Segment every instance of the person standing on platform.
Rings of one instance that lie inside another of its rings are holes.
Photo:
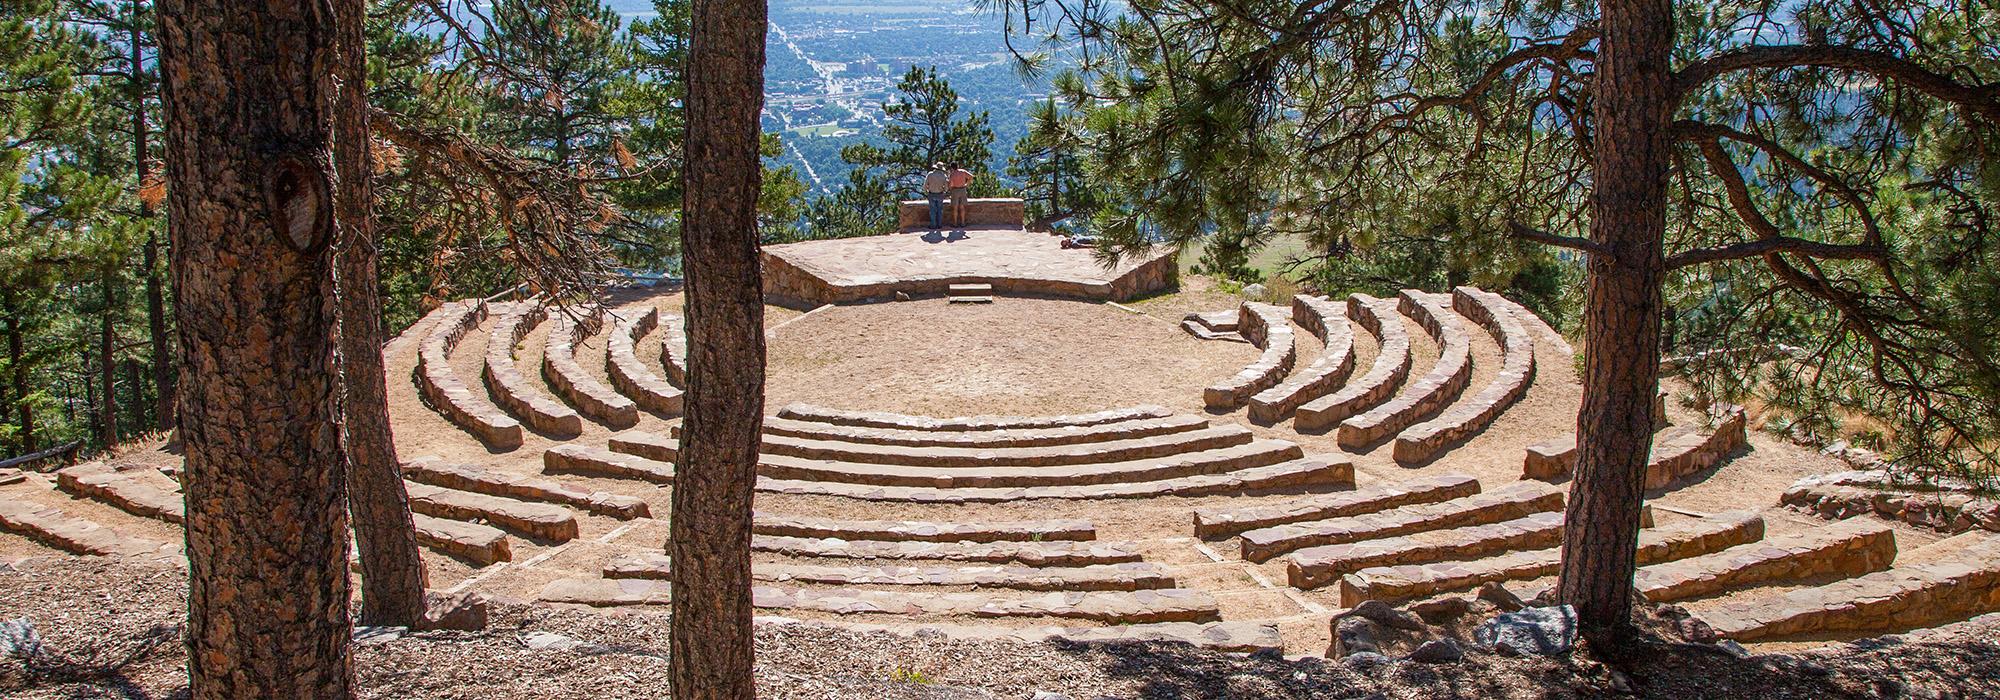
[[[935,162],[929,173],[925,177],[923,191],[928,202],[930,226],[932,231],[939,231],[943,227],[944,201],[949,189],[950,175],[947,171],[944,162]]]
[[[948,183],[955,228],[962,229],[967,226],[967,205],[969,193],[969,187],[974,178],[973,174],[954,163],[949,174]]]

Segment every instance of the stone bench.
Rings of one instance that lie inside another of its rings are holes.
[[[456,374],[450,364],[450,355],[464,335],[474,330],[486,317],[486,306],[482,300],[467,300],[447,304],[432,312],[431,330],[420,343],[415,375],[420,392],[429,404],[453,423],[466,430],[490,447],[506,450],[518,448],[523,440],[521,424],[480,393],[473,392]]]
[[[876,486],[857,484],[773,479],[759,479],[758,491],[796,495],[827,496],[869,501],[938,504],[1000,503],[1038,499],[1083,500],[1151,498],[1170,496],[1186,497],[1262,493],[1281,493],[1351,487],[1354,479],[1353,464],[1343,457],[1314,456],[1277,464],[1227,472],[1152,481],[1098,485],[1009,488],[944,488]]]
[[[1467,439],[1481,431],[1526,393],[1535,373],[1534,342],[1516,316],[1503,306],[1499,295],[1462,285],[1452,292],[1452,303],[1455,311],[1487,329],[1501,347],[1502,365],[1495,378],[1471,398],[1455,403],[1441,415],[1402,431],[1395,440],[1392,457],[1400,463],[1411,464],[1425,462],[1448,446]]]
[[[1164,418],[1155,418],[1099,425],[983,431],[928,431],[844,426],[774,417],[765,418],[763,435],[905,447],[1036,447],[1096,443],[1185,433],[1209,427],[1209,422],[1201,417],[1176,415]]]
[[[477,520],[545,541],[564,542],[577,538],[579,530],[575,515],[563,507],[550,504],[521,501],[501,497],[422,484],[406,482],[410,510],[414,513],[452,520],[469,521]]]
[[[612,331],[607,338],[606,369],[613,386],[644,409],[663,414],[680,414],[683,403],[683,393],[658,374],[646,368],[637,356],[637,342],[658,325],[660,315],[657,308],[649,307],[636,314],[628,313],[617,319]]]
[[[1249,430],[1237,425],[1223,425],[1167,435],[1067,445],[1018,447],[972,446],[886,446],[765,434],[762,443],[763,453],[819,460],[952,468],[1019,466],[1051,467],[1148,459],[1232,447],[1251,443],[1254,437]]]
[[[1239,326],[1238,311],[1234,309],[1211,312],[1195,312],[1186,314],[1181,323],[1182,329],[1199,339],[1206,340],[1225,340],[1239,342],[1250,342],[1238,332]]]
[[[1649,490],[1662,489],[1689,475],[1715,468],[1730,454],[1747,444],[1747,420],[1742,407],[1725,405],[1720,408],[1720,419],[1714,430],[1706,435],[1691,427],[1671,429],[1655,437],[1648,463],[1644,487]],[[1523,474],[1526,479],[1554,480],[1568,477],[1573,473],[1577,459],[1577,441],[1573,433],[1528,446],[1523,464]]]
[[[943,218],[948,228],[1022,229],[1025,222],[1025,202],[1019,198],[968,198],[965,207],[963,226],[952,226],[952,208],[947,198]],[[931,229],[928,199],[898,201],[898,230],[906,232]]]
[[[1470,337],[1463,318],[1449,308],[1449,297],[1406,290],[1401,295],[1400,311],[1415,320],[1435,338],[1440,348],[1438,359],[1425,374],[1404,387],[1401,393],[1384,403],[1341,422],[1338,434],[1339,444],[1345,448],[1359,448],[1378,443],[1442,409],[1456,399],[1471,379]]]
[[[1967,544],[1956,552],[1925,563],[1904,565],[1818,587],[1740,596],[1715,606],[1697,607],[1692,611],[1724,637],[1741,642],[1843,632],[1878,632],[1915,628],[2000,610],[2000,538],[1979,531],[1959,535],[1931,546]]]
[[[184,501],[179,483],[155,469],[144,467],[126,470],[117,469],[103,462],[91,462],[61,469],[55,474],[58,488],[78,496],[99,500],[132,514],[176,524],[185,524]]]
[[[1566,357],[1573,356],[1574,350],[1570,343],[1545,320],[1517,302],[1495,294],[1499,306],[1509,311],[1527,330],[1553,347],[1557,352]]]
[[[1394,601],[1468,589],[1492,582],[1528,579],[1557,574],[1562,562],[1559,548],[1515,552],[1479,560],[1371,567],[1344,575],[1341,580],[1341,606],[1352,607],[1369,600]],[[1736,511],[1640,531],[1636,563],[1643,565],[1687,558],[1762,539],[1764,524],[1761,516],[1749,511]]]
[[[752,591],[753,605],[759,609],[798,610],[846,615],[867,614],[999,617],[1047,617],[1085,619],[1109,623],[1186,622],[1208,621],[1220,617],[1215,599],[1204,592],[1180,589],[1144,590],[1128,592],[1063,592],[1029,595],[997,596],[980,593],[916,593],[872,590],[785,588],[758,585]],[[667,604],[671,599],[669,582],[647,579],[598,579],[561,579],[547,584],[538,598],[544,602],[602,607]]]
[[[687,380],[686,375],[687,369],[688,349],[685,322],[681,316],[670,314],[661,314],[659,319],[660,341],[660,363],[668,381],[679,388],[685,389]]]
[[[951,488],[1077,486],[1154,481],[1194,475],[1212,474],[1274,464],[1304,456],[1297,444],[1276,440],[1262,440],[1234,446],[1147,459],[1054,466],[926,467],[820,460],[771,454],[759,455],[758,474],[773,479],[845,483],[884,486]],[[661,462],[677,462],[678,440],[640,431],[629,431],[611,437],[608,449]]]
[[[1249,401],[1249,415],[1252,421],[1267,425],[1278,423],[1291,416],[1300,405],[1336,389],[1349,377],[1355,366],[1352,332],[1342,306],[1327,299],[1305,295],[1296,295],[1291,310],[1293,322],[1314,334],[1323,343],[1324,351],[1312,364],[1276,385],[1253,396]]]
[[[539,389],[518,367],[514,354],[514,347],[546,319],[546,305],[529,301],[496,310],[487,345],[483,374],[487,388],[498,404],[536,430],[560,436],[576,436],[582,432],[582,419],[576,412]]]
[[[1048,541],[936,542],[872,540],[848,540],[836,538],[798,537],[755,534],[751,544],[753,551],[787,556],[867,560],[927,560],[1011,564],[1039,567],[1054,566],[1079,566],[1136,562],[1142,559],[1135,544],[1097,541]]]
[[[970,566],[966,567],[830,565],[762,562],[753,564],[752,577],[761,581],[841,586],[945,586],[1040,591],[1131,591],[1175,588],[1175,579],[1157,565],[1143,562],[1043,568],[1014,565]],[[671,575],[671,558],[661,553],[639,553],[616,556],[604,566],[602,574],[607,579],[631,578],[666,579]]]
[[[763,535],[861,540],[941,542],[1052,541],[1086,541],[1096,539],[1095,527],[1087,520],[992,521],[986,522],[940,522],[881,520],[846,520],[759,512],[755,514],[754,533]]]
[[[563,312],[554,315],[544,349],[542,369],[544,378],[553,390],[579,409],[581,413],[615,428],[626,428],[638,424],[638,410],[634,402],[596,380],[575,360],[574,349],[600,325],[601,315],[594,316],[582,323]]]
[[[1280,525],[1246,531],[1240,535],[1242,558],[1254,562],[1262,562],[1291,551],[1312,546],[1344,543],[1495,522],[1561,509],[1564,502],[1564,490],[1538,482],[1516,482],[1500,489],[1441,502],[1413,504],[1375,513]]]
[[[645,500],[633,496],[600,492],[543,478],[502,473],[470,465],[449,463],[434,459],[421,458],[404,464],[402,470],[406,479],[430,485],[522,500],[556,503],[578,507],[588,512],[620,519],[650,517],[650,506]]]
[[[505,533],[495,528],[477,524],[413,513],[415,539],[423,546],[483,566],[511,560],[511,544]]]
[[[1317,398],[1300,405],[1294,412],[1294,428],[1300,431],[1320,431],[1332,428],[1345,420],[1390,397],[1408,376],[1412,361],[1409,336],[1395,301],[1355,293],[1348,299],[1348,315],[1377,338],[1377,355],[1368,372],[1330,395]]]
[[[665,485],[673,484],[674,465],[590,446],[569,444],[552,447],[543,453],[543,472],[551,474],[570,474],[642,481]]]
[[[152,540],[123,534],[89,519],[70,515],[57,508],[14,499],[0,500],[0,529],[71,554],[107,556],[178,557],[181,548],[179,544]]]
[[[1830,576],[1851,577],[1886,569],[1897,556],[1893,529],[1879,523],[1859,520],[1844,522],[1788,536],[1767,539],[1692,558],[1638,568],[1634,582],[1639,592],[1654,602],[1669,602],[1712,595],[1723,591],[1761,583],[1804,580]]]
[[[848,411],[795,403],[782,408],[777,416],[788,419],[846,426],[924,431],[991,431],[1091,426],[1170,417],[1175,414],[1166,407],[1147,405],[1113,409],[1087,414],[1049,416],[980,416],[940,418],[881,412]]]
[[[1296,360],[1296,345],[1286,310],[1272,305],[1245,301],[1241,307],[1240,329],[1244,337],[1262,350],[1258,359],[1231,376],[1204,389],[1204,402],[1210,409],[1232,409],[1247,402],[1251,396],[1280,383],[1291,370]]]
[[[1374,512],[1408,504],[1449,500],[1478,493],[1481,485],[1474,477],[1458,474],[1448,474],[1343,492],[1311,495],[1275,503],[1246,506],[1217,506],[1198,509],[1194,515],[1195,536],[1205,539],[1228,537],[1249,530],[1296,522],[1348,516]]]
[[[1542,512],[1501,522],[1355,542],[1304,548],[1287,555],[1288,584],[1297,589],[1312,590],[1339,580],[1342,575],[1366,568],[1481,556],[1501,552],[1544,548],[1560,545],[1565,514],[1558,512]]]

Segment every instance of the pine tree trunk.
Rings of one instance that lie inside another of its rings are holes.
[[[8,322],[7,349],[10,371],[10,401],[17,403],[19,430],[17,434],[22,454],[35,452],[34,422],[32,408],[24,400],[28,390],[28,374],[25,360],[24,333],[13,290],[0,291],[0,312],[3,312]]]
[[[336,254],[342,387],[341,440],[347,463],[350,512],[361,560],[363,604],[359,619],[362,625],[413,626],[422,618],[427,574],[419,551],[388,415],[377,271],[378,252],[373,227],[372,161],[368,128],[364,34],[361,21],[342,23],[340,97],[335,152],[337,177],[335,218],[341,239]],[[346,17],[364,17],[365,0],[332,0],[336,13]]]
[[[101,281],[103,309],[100,315],[98,352],[102,399],[98,439],[108,448],[119,442],[118,403],[115,387],[116,366],[114,345],[115,333],[113,321],[117,302],[115,290],[115,271],[107,267]]]
[[[152,371],[155,388],[154,427],[162,432],[174,427],[176,368],[170,358],[171,348],[167,327],[164,286],[159,261],[159,241],[153,225],[154,207],[141,196],[140,217],[148,228],[143,256],[149,337],[153,364]],[[147,95],[144,83],[144,59],[141,26],[143,8],[140,0],[131,0],[128,42],[130,48],[128,80],[133,93],[133,137],[135,176],[138,187],[145,188],[152,177],[150,154],[150,132],[147,111]]]
[[[763,409],[765,355],[756,212],[760,189],[759,114],[762,106],[766,6],[763,0],[697,0],[692,8],[692,46],[686,104],[683,240],[686,262],[689,359],[684,432],[674,490],[670,540],[673,589],[671,635],[673,697],[682,700],[754,698],[750,556],[752,502]]]
[[[1670,153],[1672,9],[1670,0],[1601,0],[1601,36],[1596,66],[1592,238],[1604,251],[1590,256],[1585,303],[1585,352],[1582,405],[1578,417],[1579,457],[1568,503],[1559,589],[1561,600],[1576,607],[1585,633],[1600,643],[1615,643],[1629,632],[1637,537],[1643,503],[1644,471],[1650,450],[1660,354],[1666,178]]]
[[[168,213],[176,317],[183,377],[181,432],[185,448],[187,550],[190,567],[188,646],[191,699],[351,697],[345,484],[336,426],[335,301],[331,248],[334,235],[331,150],[338,99],[331,68],[339,58],[337,41],[356,18],[334,16],[323,3],[292,1],[162,0],[158,7],[169,198]]]

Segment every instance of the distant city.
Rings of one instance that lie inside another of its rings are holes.
[[[963,0],[885,0],[870,3],[814,2],[806,0],[773,0],[770,6],[771,29],[767,46],[765,130],[780,133],[787,152],[776,164],[795,166],[816,193],[831,192],[845,181],[847,166],[839,159],[840,148],[874,136],[882,124],[881,104],[910,66],[934,66],[963,97],[962,111],[987,110],[996,136],[990,166],[997,173],[1003,169],[1016,141],[1025,133],[1028,106],[1047,97],[1044,84],[1027,82],[1017,71],[1002,39],[1002,19]],[[609,5],[630,20],[652,16],[651,0],[610,0]]]

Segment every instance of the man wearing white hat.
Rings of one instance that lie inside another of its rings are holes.
[[[942,229],[945,198],[949,190],[949,174],[943,162],[936,162],[925,178],[923,192],[928,201],[930,225],[931,230],[936,231]]]

